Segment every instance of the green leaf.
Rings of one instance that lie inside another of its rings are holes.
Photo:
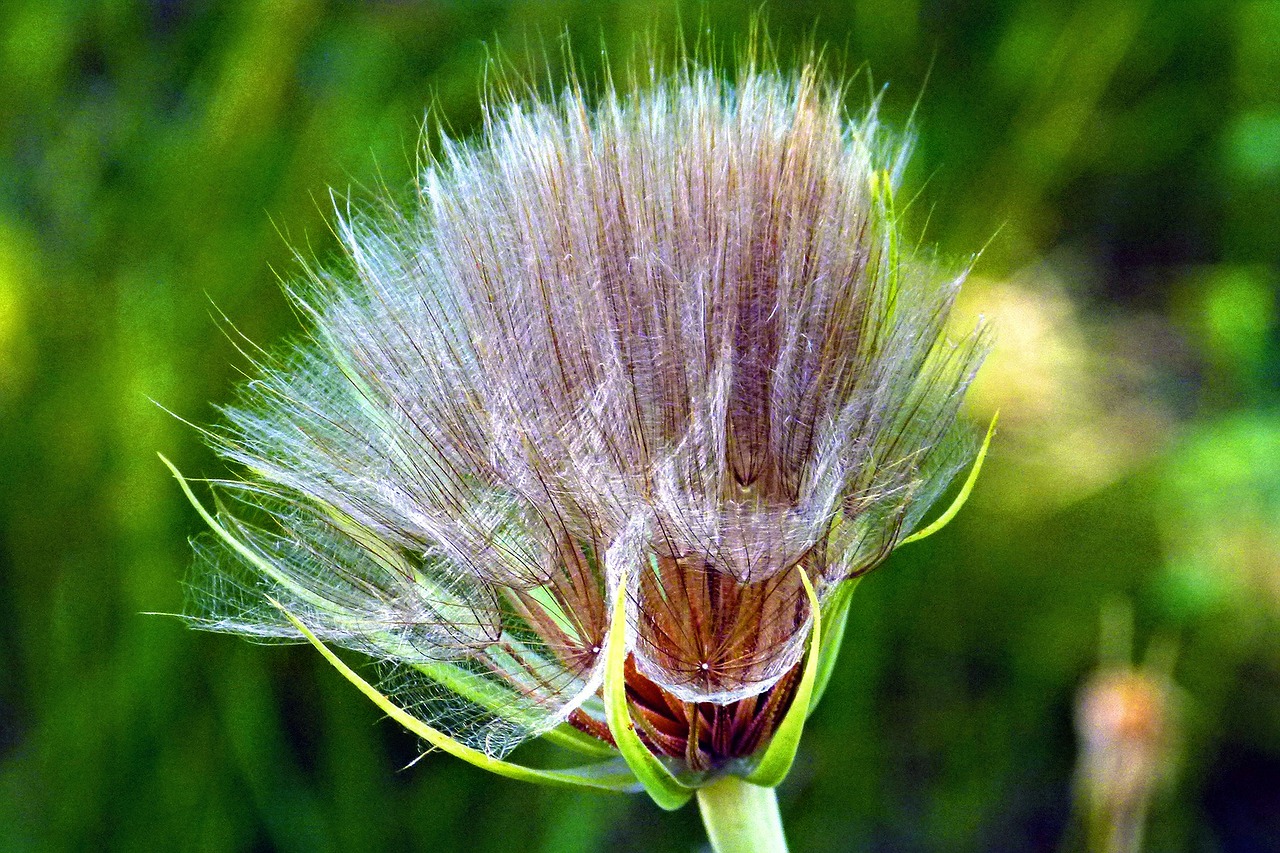
[[[804,726],[809,713],[821,656],[821,606],[811,582],[802,568],[797,566],[806,593],[809,598],[813,622],[808,653],[801,680],[790,707],[754,769],[745,780],[757,786],[775,788],[786,777],[796,756]]]
[[[337,670],[397,723],[429,744],[474,766],[511,779],[565,787],[578,787],[617,792],[632,792],[639,789],[637,779],[624,762],[617,760],[558,770],[532,768],[492,757],[481,751],[465,745],[407,713],[348,666],[300,621],[277,602],[271,601],[297,629]]]
[[[619,583],[607,640],[606,672],[604,678],[604,695],[607,723],[622,756],[644,788],[659,807],[671,811],[683,806],[692,796],[694,791],[680,782],[654,754],[650,752],[639,737],[629,711],[625,682],[626,643],[625,580]]]
[[[947,510],[928,526],[906,537],[899,543],[899,547],[925,538],[937,532],[947,525],[958,513],[967,500],[976,482],[995,430],[999,414],[998,410],[992,419],[982,445],[969,474],[959,493]]]
[[[848,611],[854,590],[862,578],[857,577],[840,582],[831,595],[825,608],[826,614],[823,618],[827,628],[821,641],[818,670],[809,709],[810,715],[821,700],[831,677],[841,646],[848,618]]]

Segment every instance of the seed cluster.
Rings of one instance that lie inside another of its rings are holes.
[[[298,636],[265,599],[279,601],[321,639],[371,654],[385,664],[387,688],[424,720],[495,755],[564,721],[610,741],[598,696],[614,591],[626,591],[627,689],[642,737],[651,748],[702,770],[756,751],[789,703],[813,618],[801,571],[825,601],[839,584],[874,567],[907,535],[975,449],[971,435],[955,422],[958,404],[986,349],[980,329],[949,340],[944,327],[959,283],[902,250],[892,191],[905,152],[884,142],[874,113],[847,120],[837,91],[811,67],[795,75],[748,68],[733,83],[693,65],[589,98],[576,86],[555,99],[496,102],[477,142],[447,142],[423,170],[412,210],[347,216],[339,226],[350,262],[345,270],[316,270],[291,292],[312,326],[308,340],[259,357],[255,376],[212,439],[221,454],[246,468],[245,479],[221,483],[221,522],[238,547],[200,539],[192,620],[203,627],[267,637]]]

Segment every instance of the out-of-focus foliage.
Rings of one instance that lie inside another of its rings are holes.
[[[554,2],[95,2],[34,0],[0,7],[0,849],[694,850],[702,839],[694,811],[662,817],[647,800],[544,790],[492,778],[435,755],[405,769],[417,747],[306,648],[260,649],[142,612],[178,610],[194,517],[153,454],[161,449],[188,472],[220,473],[198,436],[148,399],[200,423],[215,418],[243,362],[210,315],[214,304],[255,342],[299,331],[276,282],[297,270],[291,251],[332,258],[330,186],[359,200],[373,183],[407,189],[427,106],[463,136],[476,128],[487,55],[496,40],[516,68],[557,66],[567,32],[588,78],[647,34],[667,45],[679,17],[690,40],[709,28],[730,56],[761,7],[785,65],[807,40],[822,45],[836,68],[872,70],[850,91],[854,110],[884,83],[883,114],[901,127],[914,109],[920,139],[906,185],[922,190],[908,213],[925,240],[959,263],[985,245],[963,308],[992,316],[1002,342],[973,396],[976,420],[1001,407],[1003,428],[969,507],[943,534],[905,549],[858,588],[841,662],[780,797],[795,850],[1048,850],[1072,835],[1073,697],[1097,661],[1098,611],[1110,600],[1132,604],[1138,641],[1178,646],[1171,677],[1180,694],[1181,759],[1151,807],[1150,849],[1268,850],[1280,835],[1280,365],[1276,318],[1280,221],[1280,3],[1130,0],[947,2],[892,0],[766,3]]]

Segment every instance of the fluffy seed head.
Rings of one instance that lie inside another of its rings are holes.
[[[979,330],[951,341],[943,331],[958,284],[903,250],[892,203],[903,150],[885,141],[873,113],[849,121],[837,91],[811,69],[792,75],[749,69],[730,85],[707,69],[691,68],[588,100],[575,86],[557,98],[496,104],[477,142],[451,142],[423,169],[410,213],[344,217],[340,225],[350,268],[317,272],[293,294],[313,325],[309,340],[266,357],[214,438],[219,453],[248,469],[243,480],[220,483],[222,524],[241,547],[197,539],[196,622],[203,627],[267,637],[297,636],[264,599],[278,599],[320,637],[382,660],[390,688],[419,716],[494,755],[565,720],[607,740],[598,698],[613,592],[623,587],[628,603],[628,691],[649,747],[703,768],[754,751],[789,698],[812,618],[799,574],[805,571],[823,599],[841,582],[872,569],[906,536],[974,450],[955,413],[985,347]]]

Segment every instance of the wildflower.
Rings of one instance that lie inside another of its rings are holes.
[[[752,68],[732,84],[693,66],[621,92],[607,87],[592,107],[576,85],[557,98],[494,105],[478,142],[450,142],[422,171],[413,211],[346,217],[338,225],[351,268],[315,271],[291,294],[313,327],[309,340],[257,358],[257,374],[211,438],[219,454],[247,469],[244,480],[219,482],[211,533],[195,541],[194,625],[258,637],[310,640],[390,714],[434,745],[508,776],[615,789],[646,788],[663,807],[676,807],[705,785],[704,812],[717,810],[725,778],[772,788],[787,772],[805,716],[829,674],[852,584],[904,541],[932,532],[959,507],[918,532],[923,514],[975,452],[955,412],[985,349],[980,329],[949,342],[944,329],[959,284],[902,251],[892,197],[905,152],[884,142],[874,114],[846,121],[839,92],[810,67],[793,77]],[[573,771],[534,771],[503,759],[517,743],[542,735],[601,759]],[[326,643],[366,653],[382,666],[376,689],[334,656]]]
[[[1166,677],[1131,667],[1095,672],[1082,689],[1077,705],[1076,719],[1081,751],[1078,780],[1089,824],[1090,849],[1105,851],[1139,851],[1147,812],[1156,787],[1169,776],[1171,763],[1172,693]]]
[[[1132,663],[1132,610],[1125,604],[1112,604],[1103,610],[1099,667],[1084,681],[1076,701],[1075,718],[1079,747],[1076,775],[1076,802],[1085,849],[1110,853],[1142,850],[1147,815],[1160,787],[1172,781],[1177,758],[1179,715],[1176,686],[1172,679],[1174,648],[1167,639],[1152,642],[1142,666]]]

